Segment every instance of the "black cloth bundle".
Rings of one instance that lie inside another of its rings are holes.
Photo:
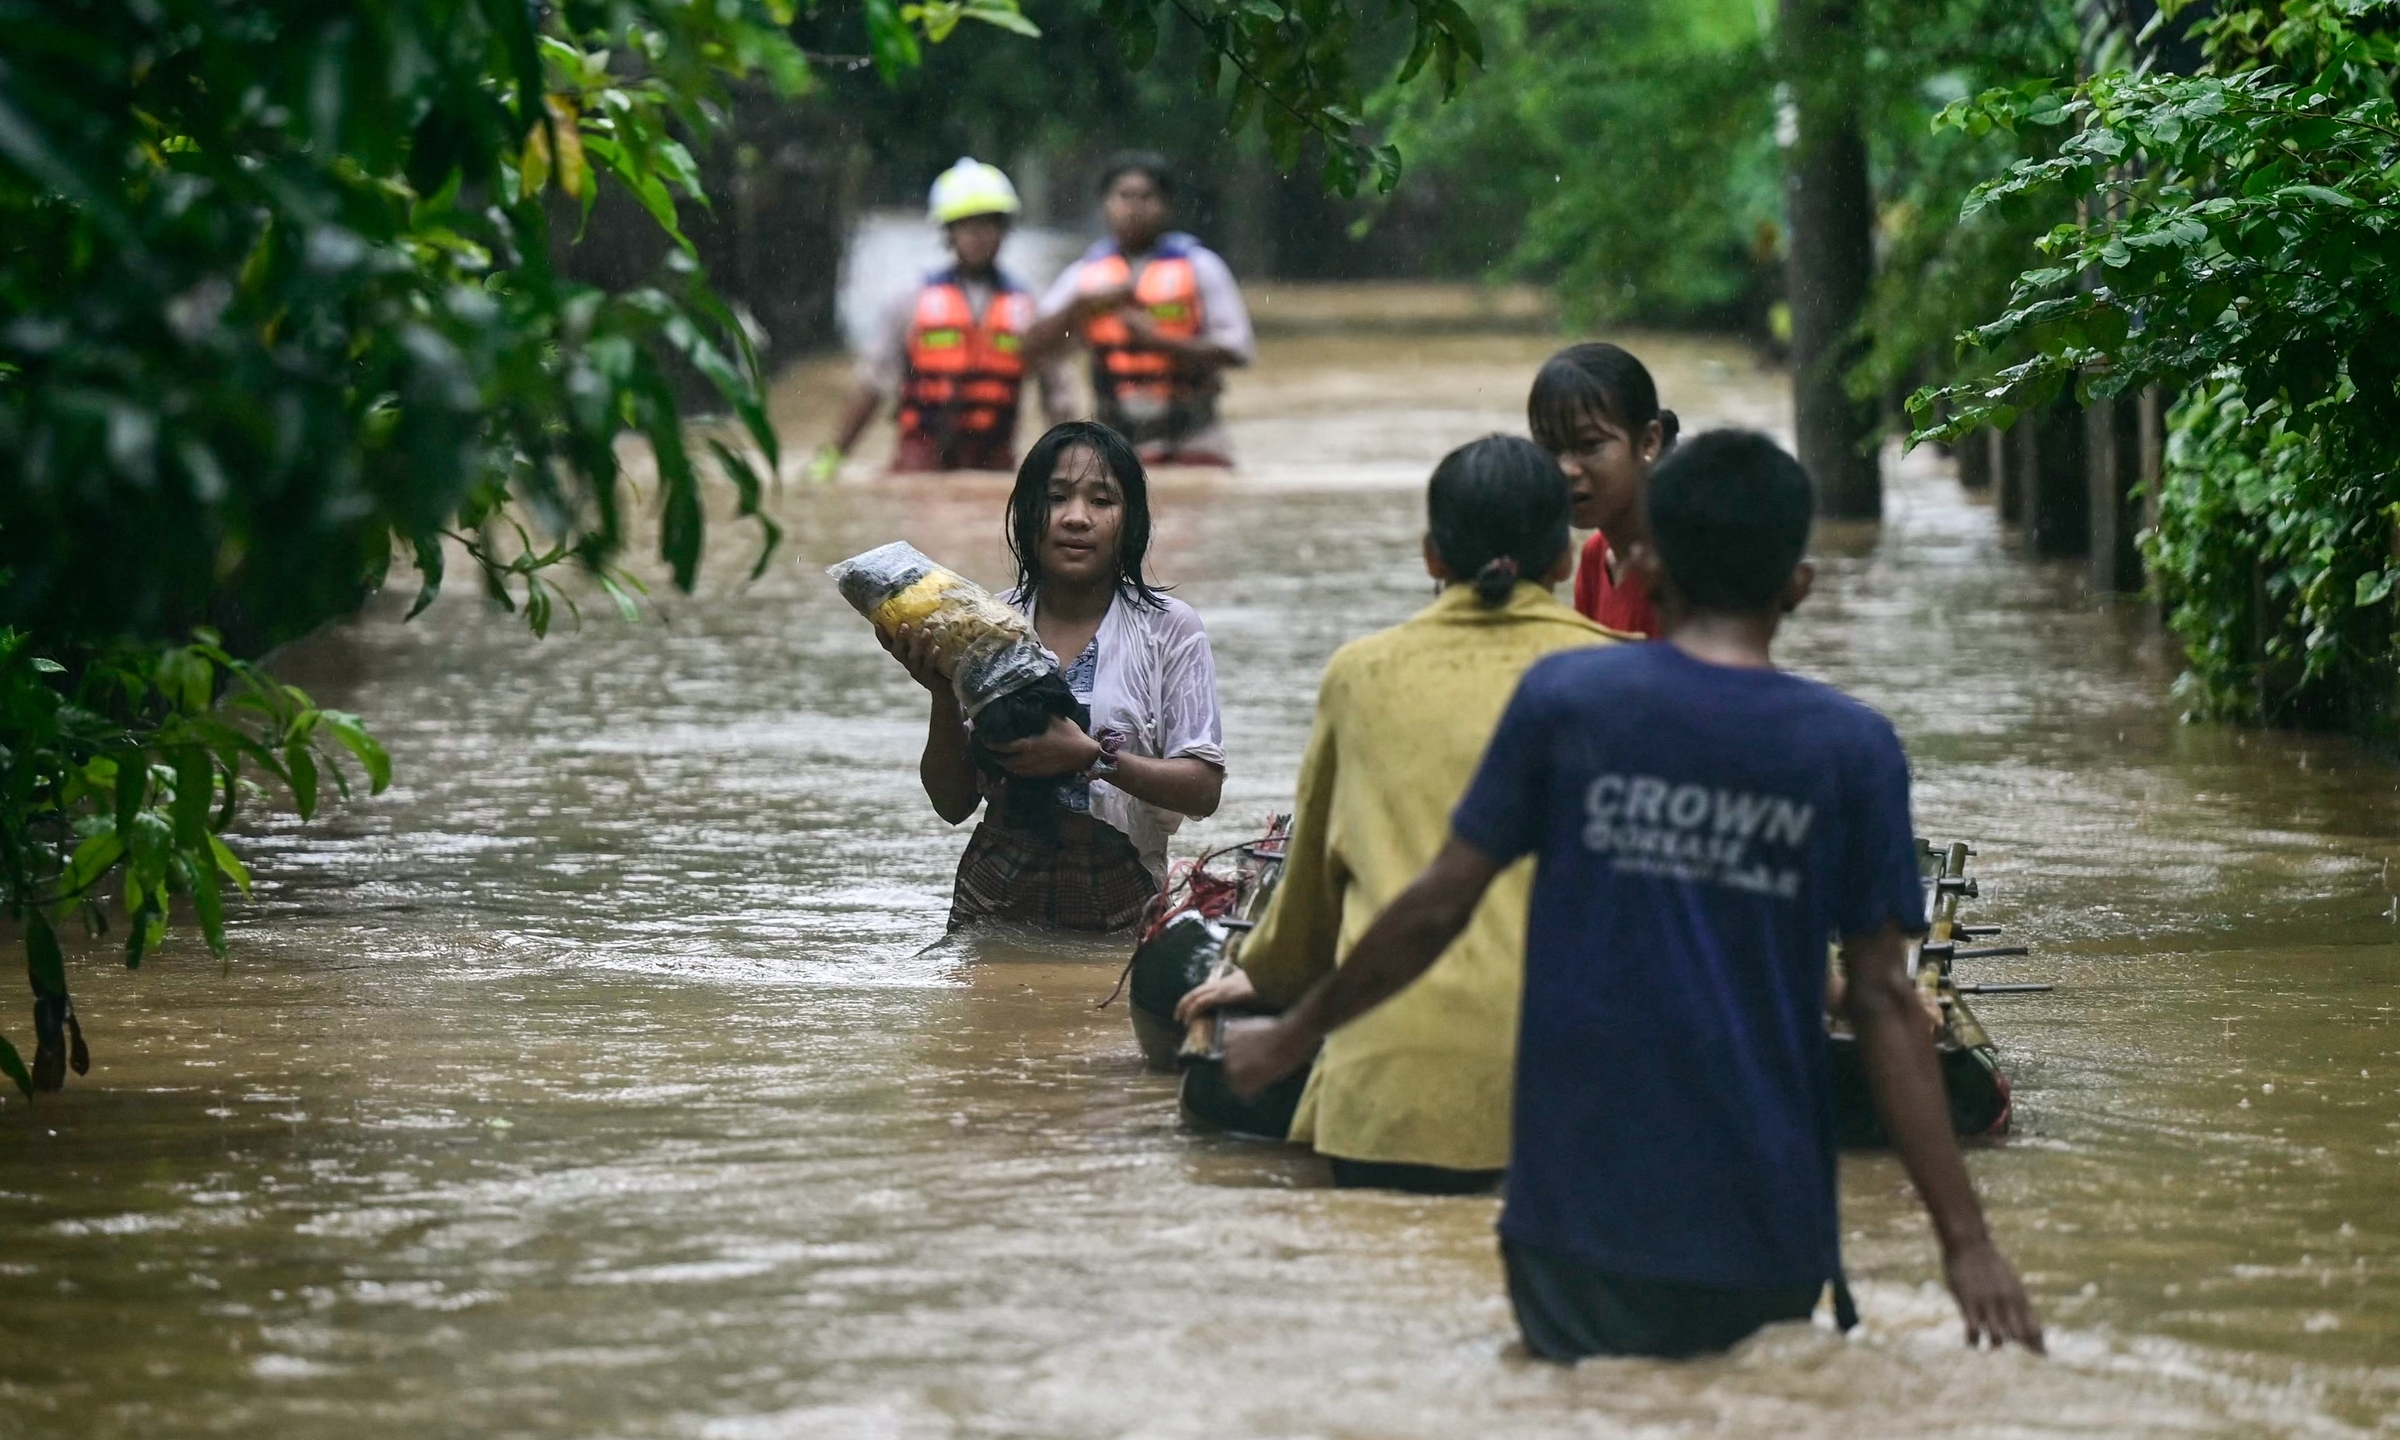
[[[1074,695],[1061,673],[1054,669],[1038,679],[987,701],[972,723],[972,758],[980,772],[1000,785],[999,815],[1004,826],[1054,841],[1058,832],[1059,793],[1066,777],[1032,778],[1010,775],[990,746],[1032,738],[1047,731],[1055,717],[1066,717],[1088,733],[1091,725],[1087,706]]]
[[[1090,733],[1089,709],[1074,695],[1025,614],[903,542],[894,541],[829,568],[845,599],[887,637],[902,625],[919,626],[932,643],[938,668],[947,676],[971,731],[970,755],[980,774],[999,787],[998,815],[1005,827],[1056,843],[1058,800],[1063,777],[1027,779],[1010,775],[989,747],[1039,736],[1061,715]]]

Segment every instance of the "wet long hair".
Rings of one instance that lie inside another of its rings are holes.
[[[1143,568],[1152,534],[1145,469],[1133,448],[1116,430],[1094,421],[1070,421],[1052,427],[1030,447],[1018,471],[1007,512],[1007,539],[1017,567],[1017,590],[1031,603],[1042,581],[1040,554],[1050,517],[1049,484],[1063,453],[1076,446],[1090,450],[1117,481],[1125,510],[1118,537],[1115,585],[1118,594],[1133,604],[1152,610],[1164,608],[1163,589],[1146,578]]]
[[[1604,342],[1586,342],[1567,347],[1552,355],[1537,373],[1528,402],[1528,423],[1535,441],[1554,455],[1572,448],[1576,424],[1586,414],[1597,414],[1635,438],[1653,420],[1660,422],[1663,433],[1661,458],[1675,446],[1680,422],[1672,410],[1661,408],[1652,376],[1637,358],[1619,346]]]
[[[1434,550],[1460,583],[1471,583],[1482,605],[1495,608],[1508,602],[1520,578],[1542,582],[1570,547],[1571,498],[1568,483],[1556,461],[1540,446],[1521,438],[1493,434],[1453,450],[1437,465],[1428,488],[1428,530]]]

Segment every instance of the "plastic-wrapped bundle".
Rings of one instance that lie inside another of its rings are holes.
[[[827,572],[848,602],[888,637],[904,624],[915,624],[931,638],[937,667],[950,677],[954,692],[965,714],[973,720],[993,701],[1058,672],[1056,664],[1041,647],[1029,619],[973,582],[934,561],[906,542],[890,543],[831,566]]]
[[[904,624],[915,624],[932,639],[936,667],[946,674],[973,733],[972,761],[1003,794],[1002,815],[1010,828],[1054,838],[1061,780],[1019,778],[1008,773],[991,747],[1034,737],[1048,729],[1056,716],[1089,730],[1089,712],[1067,685],[1056,662],[1040,644],[1030,621],[1014,608],[903,542],[894,542],[828,568],[846,600],[888,637]]]

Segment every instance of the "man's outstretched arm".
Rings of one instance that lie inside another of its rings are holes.
[[[2019,1343],[2040,1354],[2044,1348],[2041,1330],[2018,1276],[1993,1243],[1951,1127],[1945,1091],[1934,1051],[1927,1038],[1916,982],[1907,969],[1907,943],[1896,923],[1879,931],[1843,940],[1842,957],[1847,983],[1846,1009],[1861,1050],[1875,1103],[1894,1148],[1928,1211],[1942,1246],[1946,1279],[1961,1308],[1970,1345]]]
[[[1479,849],[1454,835],[1425,870],[1379,915],[1339,967],[1310,988],[1296,1005],[1275,1021],[1240,1028],[1228,1027],[1224,1059],[1226,1078],[1236,1093],[1247,1097],[1306,1064],[1326,1035],[1399,993],[1431,967],[1465,927],[1500,867]]]

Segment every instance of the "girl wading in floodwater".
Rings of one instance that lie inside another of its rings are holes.
[[[1676,441],[1679,425],[1674,411],[1660,408],[1652,376],[1635,356],[1614,344],[1590,341],[1554,353],[1537,374],[1527,405],[1533,439],[1554,457],[1569,481],[1575,527],[1595,531],[1585,546],[1574,582],[1575,609],[1611,630],[1646,638],[1659,635],[1659,620],[1638,573],[1629,564],[1634,548],[1650,541],[1641,498],[1652,469]]]
[[[1081,931],[1114,931],[1133,925],[1164,880],[1167,840],[1185,818],[1206,818],[1219,804],[1225,766],[1213,657],[1201,619],[1191,607],[1162,593],[1142,573],[1151,534],[1145,470],[1129,444],[1114,431],[1093,422],[1069,422],[1049,430],[1025,456],[1007,510],[1007,532],[1019,582],[1004,598],[1031,619],[1042,644],[1060,659],[1069,688],[1090,708],[1090,734],[1063,717],[1031,739],[990,747],[1013,776],[1068,779],[1058,792],[1055,836],[1011,828],[996,805],[987,808],[959,863],[950,924],[997,918]],[[970,731],[920,629],[904,625],[885,644],[933,698],[920,777],[937,813],[954,825],[965,821],[990,796],[970,755]]]

